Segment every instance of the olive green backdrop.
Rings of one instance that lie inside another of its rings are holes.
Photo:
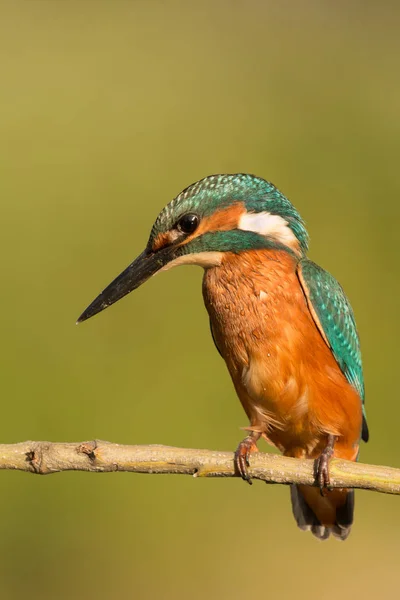
[[[310,256],[337,276],[353,303],[362,340],[371,441],[361,449],[362,461],[400,466],[398,377],[400,73],[399,4],[387,2],[148,1],[27,1],[0,4],[0,115],[1,409],[0,440],[6,442],[40,439],[75,441],[97,438],[123,443],[154,443],[233,450],[242,436],[246,420],[223,364],[213,346],[201,294],[201,270],[187,267],[158,276],[116,306],[78,328],[74,321],[94,296],[142,250],[157,212],[184,187],[209,173],[248,171],[272,180],[295,204],[307,221],[312,240]],[[204,599],[263,597],[333,599],[391,597],[398,577],[400,542],[400,498],[358,491],[354,529],[348,541],[320,543],[297,529],[291,514],[288,488],[257,483],[251,487],[238,480],[195,480],[188,477],[70,473],[41,478],[21,473],[0,473],[0,597],[6,599]]]

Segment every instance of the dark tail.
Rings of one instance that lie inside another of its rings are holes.
[[[311,531],[318,539],[323,540],[327,539],[331,534],[338,539],[345,540],[349,535],[353,521],[354,505],[354,490],[336,490],[328,491],[326,496],[321,496],[319,488],[303,486],[290,485],[292,508],[295,519],[299,528],[306,531]]]

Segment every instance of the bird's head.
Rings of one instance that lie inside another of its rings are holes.
[[[272,184],[261,178],[246,174],[223,174],[209,176],[193,184],[184,190],[161,211],[152,228],[146,248],[90,305],[79,318],[78,322],[86,320],[114,303],[138,287],[157,272],[183,264],[195,264],[208,268],[217,267],[221,262],[225,253],[237,253],[259,249],[278,248],[302,257],[308,248],[308,235],[300,215],[288,199]]]

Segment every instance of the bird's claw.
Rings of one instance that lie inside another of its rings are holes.
[[[249,461],[250,454],[259,451],[254,440],[252,436],[247,436],[239,445],[235,453],[234,461],[236,469],[243,480],[252,485],[252,481],[248,471],[248,467],[250,467],[250,459]]]
[[[321,496],[325,496],[327,491],[330,486],[330,481],[329,462],[333,454],[333,451],[335,439],[334,436],[329,436],[329,440],[327,445],[323,452],[316,462],[316,477],[318,485],[320,490]]]
[[[327,489],[330,485],[329,462],[329,458],[326,455],[322,455],[318,460],[317,465],[317,480],[321,495],[325,497]]]

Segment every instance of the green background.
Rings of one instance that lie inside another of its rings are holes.
[[[73,323],[96,294],[142,250],[157,212],[186,185],[210,173],[245,171],[270,179],[292,200],[306,220],[311,236],[311,257],[333,273],[343,285],[353,304],[362,340],[371,442],[361,450],[362,462],[400,465],[398,378],[400,70],[399,4],[394,2],[142,1],[30,1],[0,4],[0,93],[1,441],[45,440],[76,441],[99,438],[122,443],[151,443],[233,450],[244,433],[239,428],[247,424],[223,363],[213,346],[202,301],[200,269],[186,267],[156,277],[116,306],[78,328]],[[195,480],[189,477],[70,473],[43,478],[2,471],[0,502],[0,598],[13,599],[211,598],[288,597],[321,599],[395,597],[399,566],[400,498],[357,491],[355,525],[348,541],[320,543],[294,526],[287,487],[256,484],[250,487],[238,480]]]

